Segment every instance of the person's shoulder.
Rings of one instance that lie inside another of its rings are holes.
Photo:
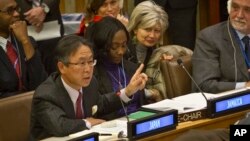
[[[227,24],[230,24],[226,21],[224,22],[223,22],[207,27],[203,29],[199,32],[197,37],[200,38],[198,37],[207,38],[213,40],[215,40],[219,38],[224,37],[225,32],[227,32],[227,29],[229,25]]]
[[[237,125],[250,125],[250,112],[248,112],[245,117],[245,118],[242,119],[238,121]]]
[[[184,141],[188,140],[197,141],[211,141],[209,140],[218,141],[228,141],[229,139],[229,131],[230,130],[226,129],[221,128],[223,129],[217,128],[219,129],[207,130],[198,130],[192,129],[194,130],[189,130],[189,131],[183,134],[174,140],[175,141]]]
[[[207,27],[200,31],[202,32],[206,32],[213,31],[217,32],[223,29],[227,26],[228,22],[229,21],[226,21],[218,23],[214,25],[212,25]]]
[[[57,84],[57,81],[60,81],[59,78],[60,80],[60,76],[59,73],[52,73],[49,77],[36,88],[35,92],[35,96],[51,95],[51,93],[56,93],[56,92],[59,88]]]

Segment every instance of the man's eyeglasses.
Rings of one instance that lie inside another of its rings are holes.
[[[87,65],[89,66],[87,67],[94,67],[96,65],[97,61],[96,59],[94,60],[89,61],[85,62],[74,63],[70,62],[69,62],[66,64],[73,65],[83,68]]]
[[[19,13],[21,12],[21,11],[20,7],[10,7],[5,10],[0,10],[1,13],[7,13],[9,15],[13,15],[15,11]]]

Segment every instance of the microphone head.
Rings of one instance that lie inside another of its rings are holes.
[[[180,65],[184,64],[183,63],[182,59],[178,58],[180,59],[177,59],[177,63]]]

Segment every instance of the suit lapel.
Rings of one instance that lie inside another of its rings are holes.
[[[236,58],[237,70],[240,70],[237,72],[242,74],[242,76],[244,76],[247,80],[249,76],[247,69],[246,63],[240,47],[238,42],[235,36],[235,34],[230,24],[230,33],[232,37],[232,41],[231,42],[231,38],[228,33],[228,29],[227,28],[223,29],[225,30],[224,33],[224,37],[226,38],[224,38],[227,45],[228,49],[225,50],[228,51],[228,54],[231,54],[232,59],[234,59],[234,48],[235,46],[236,54]],[[234,47],[233,48],[232,42],[234,43]]]
[[[57,93],[59,100],[62,105],[62,108],[65,109],[66,114],[71,118],[75,118],[75,114],[73,104],[70,97],[68,93],[64,87],[62,83],[60,75],[59,75],[56,80],[57,85],[62,89],[59,89]]]
[[[98,94],[97,88],[96,86],[92,86],[93,79],[92,79],[88,87],[86,87],[82,89],[83,93],[83,102],[84,116],[87,117],[93,117],[92,112],[92,110],[93,106],[98,104],[98,96],[97,98]]]
[[[9,59],[8,58],[7,54],[5,52],[2,48],[1,46],[0,53],[0,59],[3,63],[4,64],[5,64],[7,69],[12,73],[15,74],[16,73],[15,70],[12,65]]]

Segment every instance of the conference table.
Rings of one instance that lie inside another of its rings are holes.
[[[209,119],[209,118],[197,120],[195,121],[190,121],[179,123],[175,130],[173,130],[161,133],[148,137],[139,140],[142,141],[167,141],[171,141],[175,139],[177,137],[181,135],[191,129],[196,129],[207,130],[219,128],[229,128],[230,125],[235,123],[238,120],[243,118],[247,112],[250,112],[250,110],[246,110],[242,111],[215,118]]]
[[[159,133],[155,135],[151,135],[151,136],[140,139],[138,140],[141,141],[167,141],[171,141],[175,139],[177,137],[181,135],[191,129],[196,129],[207,130],[219,128],[229,128],[230,125],[235,123],[238,120],[243,118],[247,112],[250,112],[250,110],[245,110],[243,111],[242,111],[215,118],[209,119],[209,118],[197,120],[195,121],[188,121],[179,123],[176,129],[160,133]],[[68,137],[64,137],[60,138],[56,137],[52,137],[44,140],[45,141],[56,141],[67,140],[70,138]],[[114,136],[110,138],[107,138],[99,137],[99,140],[102,141],[108,140],[108,141],[112,140],[116,140],[118,139]]]

